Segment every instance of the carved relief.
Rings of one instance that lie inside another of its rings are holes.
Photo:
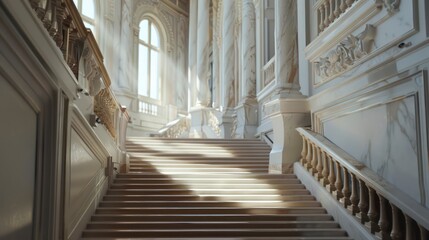
[[[348,69],[365,56],[370,53],[375,35],[376,31],[375,27],[371,25],[367,25],[365,29],[362,33],[357,36],[352,35],[348,36],[345,40],[341,41],[335,48],[328,53],[326,57],[321,57],[318,62],[314,62],[316,73],[316,75],[322,78],[327,78],[343,72]]]
[[[399,11],[399,7],[401,2],[400,0],[384,0],[384,5],[389,13],[394,13]]]
[[[101,78],[102,74],[94,55],[91,49],[88,45],[89,44],[85,43],[85,47],[82,54],[84,62],[84,65],[85,77],[89,83],[89,93],[92,97],[93,96],[97,95],[104,86],[103,82]]]

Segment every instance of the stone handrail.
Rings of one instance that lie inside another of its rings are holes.
[[[274,55],[263,68],[263,84],[264,82],[263,86],[265,86],[269,84],[269,83],[275,79],[275,57]]]
[[[103,62],[103,56],[90,29],[86,28],[80,15],[72,0],[29,0],[31,6],[58,47],[62,52],[65,62],[70,68],[79,83],[79,72],[83,70],[89,89],[88,95],[94,97],[94,112],[99,118],[102,124],[104,124],[113,138],[116,138],[117,130],[116,117],[121,108],[110,88],[111,81]],[[84,69],[79,69],[79,62],[84,61]]]
[[[332,24],[339,16],[347,11],[353,4],[355,2],[360,0],[318,0],[315,4],[313,8],[316,16],[317,16],[317,22],[318,30],[319,34]]]
[[[370,229],[368,230],[377,237],[383,239],[396,239],[419,240],[428,239],[429,219],[429,210],[411,198],[383,179],[370,169],[322,136],[307,129],[301,128],[296,129],[302,137],[303,141],[303,145],[300,162],[320,183],[324,187],[354,216],[363,224]]]
[[[190,119],[186,117],[182,117],[182,118],[177,119],[168,124],[165,128],[161,129],[157,135],[158,137],[173,138],[179,138],[188,137],[191,123],[190,124]]]

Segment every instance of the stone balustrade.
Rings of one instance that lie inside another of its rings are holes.
[[[358,0],[318,0],[315,4],[314,6],[314,10],[317,16],[318,25],[318,30],[319,34],[322,32],[334,22],[339,16],[347,11],[355,2],[360,1]]]
[[[303,143],[300,162],[319,182],[325,188],[362,224],[368,228],[370,232],[378,238],[385,239],[393,239],[420,240],[428,239],[429,219],[429,210],[422,206],[387,182],[382,179],[375,173],[327,140],[322,136],[303,128],[297,128],[298,131],[302,137]]]
[[[275,57],[273,57],[263,68],[263,74],[264,78],[263,79],[264,83],[263,86],[267,86],[270,83],[275,79]]]
[[[103,57],[93,34],[90,29],[86,28],[79,13],[72,0],[29,0],[31,6],[35,11],[38,17],[55,43],[61,51],[66,64],[69,66],[77,81],[81,87],[88,87],[88,94],[94,98],[94,112],[105,126],[113,138],[116,138],[118,129],[117,119],[120,109],[126,116],[125,124],[130,119],[125,109],[122,109],[114,96],[110,87],[111,81],[103,62]],[[79,79],[79,71],[84,72],[85,79]],[[84,69],[79,69],[79,62],[83,61]]]
[[[187,137],[187,135],[189,135],[190,126],[191,124],[190,119],[186,117],[182,117],[170,123],[164,128],[159,131],[158,137],[173,138],[180,138]]]

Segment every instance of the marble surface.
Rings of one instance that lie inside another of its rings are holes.
[[[255,8],[252,0],[243,0],[242,9],[242,48],[242,60],[243,58],[242,67],[242,79],[243,93],[246,98],[256,98],[256,35]]]
[[[124,0],[123,2],[121,18],[121,30],[120,37],[121,35],[120,43],[121,47],[119,65],[119,85],[118,83],[120,89],[126,89],[131,91],[130,86],[131,88],[132,73],[134,72],[132,68],[133,59],[133,55],[132,53],[134,49],[134,45],[132,36],[133,36],[132,22],[133,2],[132,0]]]
[[[422,193],[420,189],[422,182],[420,174],[420,160],[418,154],[418,131],[416,118],[415,101],[414,95],[409,97],[391,102],[387,104],[367,108],[324,122],[324,134],[327,138],[388,181],[413,198],[418,202],[422,201]]]
[[[272,151],[270,152],[269,165],[269,173],[287,173],[292,172],[294,163],[300,159],[302,142],[302,138],[296,130],[296,128],[306,126],[310,124],[310,115],[307,113],[280,113],[279,111],[275,114],[273,114],[270,118],[272,122],[272,126],[274,131]]]
[[[188,82],[189,86],[188,95],[188,110],[196,104],[196,87],[197,75],[196,68],[197,58],[197,54],[195,46],[197,45],[197,28],[198,0],[190,0],[190,4],[189,27],[189,35],[188,58]]]
[[[197,79],[198,77],[197,84],[197,105],[206,107],[209,103],[210,98],[210,94],[208,86],[209,72],[209,56],[211,51],[210,40],[210,24],[209,20],[210,12],[210,0],[198,0],[198,14],[197,37]]]
[[[277,91],[295,91],[299,89],[298,70],[297,33],[297,7],[296,0],[290,0],[284,1],[276,1],[275,10],[275,34],[276,38],[275,47],[275,55],[276,87]]]
[[[222,4],[223,9],[222,22],[222,35],[223,39],[222,44],[222,56],[221,60],[222,66],[222,75],[221,80],[223,85],[222,90],[222,98],[221,105],[226,108],[231,108],[235,107],[235,68],[236,70],[235,61],[235,52],[234,43],[235,35],[234,31],[235,25],[235,5],[234,1],[228,1],[224,0]]]

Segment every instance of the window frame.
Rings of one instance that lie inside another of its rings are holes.
[[[162,92],[163,82],[163,72],[164,68],[163,64],[163,38],[161,33],[161,29],[158,23],[151,17],[145,16],[140,20],[139,25],[139,33],[137,36],[137,92],[140,99],[149,99],[156,102],[160,102],[163,96]],[[140,48],[144,46],[148,49],[147,63],[148,67],[147,80],[146,84],[147,92],[145,96],[139,93],[140,84],[144,84],[140,79],[141,71],[139,67],[140,63]],[[158,87],[157,91],[156,98],[152,97],[151,85],[152,71],[151,73],[152,55],[152,51],[158,53],[158,81]],[[145,42],[140,36],[140,31],[143,31],[140,28],[140,24],[147,19],[148,22],[148,42]],[[158,47],[152,44],[152,26],[154,26],[154,30],[157,32],[159,45]]]

